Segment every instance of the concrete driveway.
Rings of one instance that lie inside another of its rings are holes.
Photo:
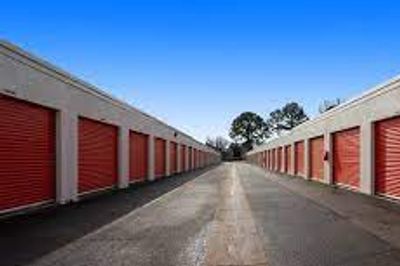
[[[337,190],[320,184],[308,182],[301,179],[267,173],[256,167],[243,163],[226,163],[198,174],[196,178],[187,178],[178,185],[170,187],[163,195],[145,203],[125,210],[113,219],[109,219],[101,225],[57,246],[57,235],[54,231],[48,243],[39,225],[30,226],[24,222],[23,229],[40,245],[37,239],[41,239],[43,245],[55,246],[22,262],[28,262],[34,265],[279,265],[287,266],[292,265],[400,265],[400,211],[398,205],[342,190]],[[7,250],[15,260],[8,260],[2,265],[16,265],[18,257],[24,257],[24,250],[13,249]],[[7,238],[1,237],[2,250],[7,244],[7,240],[12,240],[12,231]],[[117,208],[114,201],[103,206],[108,209]],[[45,215],[41,218],[44,224],[53,217]],[[19,230],[17,223],[10,230]],[[15,241],[24,241],[24,237],[20,236]],[[3,249],[1,256],[5,259],[6,253]],[[31,230],[37,230],[35,239]],[[60,236],[69,236],[63,232]],[[95,199],[93,204],[102,199]],[[73,218],[76,213],[70,212]]]

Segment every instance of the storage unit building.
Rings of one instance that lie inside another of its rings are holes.
[[[111,188],[124,188],[133,182],[145,180],[154,180],[155,175],[166,174],[165,159],[170,158],[164,152],[164,160],[156,160],[156,153],[160,155],[157,137],[168,143],[174,142],[180,145],[190,146],[204,152],[210,153],[210,163],[217,163],[220,157],[215,151],[182,132],[91,85],[7,42],[0,41],[0,198],[0,213],[5,213],[50,203],[58,203],[63,204],[80,199],[79,195]]]
[[[246,154],[249,159],[255,154],[270,150],[274,151],[280,147],[288,145],[294,145],[294,174],[308,179],[317,180],[331,185],[336,183],[338,188],[343,188],[371,195],[377,195],[393,199],[400,200],[400,119],[399,115],[400,97],[400,75],[379,85],[360,96],[352,99],[296,127],[292,130],[257,147]],[[276,157],[272,155],[272,160]]]

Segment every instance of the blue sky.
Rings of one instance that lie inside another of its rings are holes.
[[[218,1],[166,1],[5,1],[1,8],[0,36],[57,65],[83,79],[202,140],[209,136],[227,136],[231,120],[242,111],[254,111],[265,117],[271,111],[289,101],[297,101],[304,106],[310,116],[316,115],[318,106],[323,99],[348,98],[355,96],[373,86],[400,73],[400,1],[284,1]]]

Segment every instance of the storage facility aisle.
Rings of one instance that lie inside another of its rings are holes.
[[[392,204],[347,191],[339,190],[317,183],[313,183],[297,178],[266,173],[260,168],[244,163],[225,163],[203,173],[190,181],[149,203],[60,248],[42,256],[33,262],[34,265],[280,265],[284,266],[297,265],[397,265],[400,260],[400,242],[393,236],[398,235],[399,226],[392,222],[400,219],[400,209]],[[385,228],[377,225],[386,220]]]

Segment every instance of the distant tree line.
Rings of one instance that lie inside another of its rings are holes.
[[[248,111],[242,113],[232,121],[229,136],[232,140],[232,142],[222,137],[210,138],[207,139],[206,144],[218,151],[222,154],[223,159],[228,160],[238,159],[242,158],[244,154],[255,146],[261,144],[270,138],[282,135],[303,123],[309,119],[302,106],[296,102],[290,102],[270,113],[265,119],[261,116],[253,112]],[[332,101],[325,100],[319,107],[319,112],[322,113],[329,111],[344,102],[339,98]]]

